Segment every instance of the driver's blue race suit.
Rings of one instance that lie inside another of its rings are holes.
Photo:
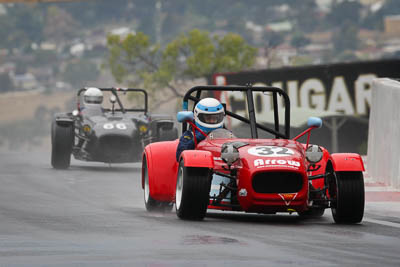
[[[192,130],[189,130],[185,131],[181,137],[180,137],[178,146],[177,147],[176,155],[176,159],[179,163],[180,154],[181,156],[182,151],[187,150],[191,150],[195,149],[195,145],[193,135]],[[197,143],[205,139],[205,136],[198,131],[196,129],[196,137]]]

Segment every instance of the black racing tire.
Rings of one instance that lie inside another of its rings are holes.
[[[176,189],[176,202],[175,200],[176,213],[179,218],[185,220],[201,220],[205,217],[209,201],[209,196],[211,185],[211,171],[207,168],[201,168],[185,167],[182,159],[179,165]]]
[[[307,210],[302,212],[299,212],[299,215],[302,217],[306,217],[304,218],[311,217],[322,217],[324,215],[325,209],[326,208],[311,208]]]
[[[150,212],[159,211],[171,211],[173,207],[173,203],[163,202],[158,201],[152,198],[150,193],[149,178],[148,172],[147,161],[146,156],[145,156],[142,164],[144,179],[144,201],[146,210]]]
[[[158,134],[159,136],[158,141],[172,141],[177,139],[178,137],[178,132],[177,128],[167,129],[161,127]]]
[[[51,163],[52,167],[56,169],[65,169],[69,168],[71,159],[71,154],[73,146],[74,138],[74,125],[58,125],[54,119],[52,122],[51,141],[52,139]]]
[[[332,200],[331,205],[331,209],[333,218],[336,223],[343,224],[352,224],[361,222],[364,214],[365,198],[364,181],[362,172],[335,172],[335,174],[330,177],[335,179],[329,183],[329,187],[336,187],[334,188],[329,188],[329,193]]]

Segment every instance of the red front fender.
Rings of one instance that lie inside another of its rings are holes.
[[[194,150],[186,150],[182,152],[181,157],[184,161],[184,166],[187,167],[197,167],[210,168],[210,169],[214,168],[214,164],[213,157],[212,153],[210,151]]]
[[[158,201],[163,201],[170,202],[174,200],[178,164],[176,161],[176,150],[179,140],[172,141],[158,142],[147,145],[144,150],[143,155],[142,163],[143,165],[145,156],[148,169],[149,185],[150,194],[152,198]],[[144,170],[142,165],[142,188],[144,188]]]
[[[362,159],[360,155],[355,153],[332,153],[331,156],[332,164],[335,171],[365,171],[364,165]]]

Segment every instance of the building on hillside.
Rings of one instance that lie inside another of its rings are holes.
[[[268,24],[266,27],[267,31],[282,32],[290,32],[293,28],[293,26],[291,22],[289,21],[283,21],[281,22],[277,22]]]
[[[332,43],[332,38],[333,32],[329,31],[324,31],[326,32],[315,32],[307,34],[306,35],[306,36],[310,41],[311,44],[316,44],[327,45]]]
[[[35,76],[31,73],[26,73],[24,74],[19,74],[11,75],[11,78],[13,82],[14,87],[18,90],[32,90],[37,88],[38,86],[38,84]]]
[[[286,43],[284,43],[275,48],[277,58],[278,58],[282,61],[282,65],[285,66],[286,66],[290,65],[291,59],[296,56],[297,56],[297,52],[296,48],[295,48],[290,45]]]
[[[0,73],[14,73],[16,69],[16,64],[13,62],[5,62],[4,64],[0,65]]]
[[[385,35],[387,35],[389,37],[396,37],[400,36],[400,15],[395,15],[391,16],[386,16],[384,19],[384,29]]]

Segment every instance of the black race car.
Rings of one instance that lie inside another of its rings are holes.
[[[78,160],[103,162],[108,163],[123,163],[140,161],[143,149],[147,144],[157,141],[175,140],[178,136],[177,128],[175,127],[173,117],[166,115],[148,115],[148,96],[146,91],[142,89],[108,88],[83,88],[77,92],[77,109],[72,112],[55,114],[52,124],[51,131],[52,150],[51,155],[51,165],[57,169],[67,169],[70,165],[71,154]],[[93,96],[88,95],[94,91],[99,102],[93,102]],[[103,94],[108,97],[110,103],[103,103]],[[135,104],[135,108],[129,107]]]

